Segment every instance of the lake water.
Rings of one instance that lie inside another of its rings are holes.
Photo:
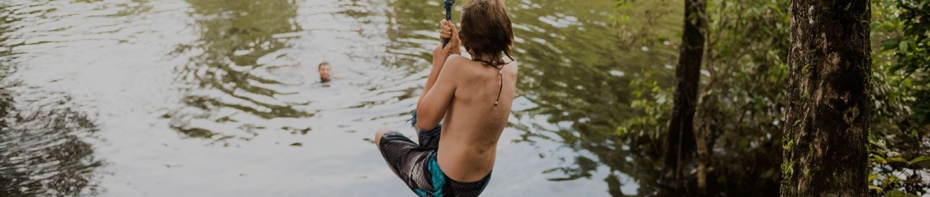
[[[441,0],[185,0],[5,0],[0,3],[0,173],[0,196],[412,196],[412,192],[390,171],[371,141],[375,130],[393,126],[409,136],[415,134],[406,122],[428,76],[432,49],[438,44],[438,23],[443,16]],[[511,0],[507,2],[516,33],[515,56],[522,63],[513,115],[499,142],[494,175],[483,196],[603,196],[644,195],[654,191],[654,181],[636,171],[656,167],[635,161],[611,135],[622,120],[637,116],[630,108],[631,80],[649,71],[652,77],[668,78],[676,61],[683,1],[634,1],[626,8],[617,9],[615,0]],[[324,60],[331,63],[336,81],[320,85],[315,67]]]

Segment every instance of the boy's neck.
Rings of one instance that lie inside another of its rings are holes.
[[[472,60],[475,61],[493,61],[490,59],[490,55],[484,54],[483,55],[477,56],[472,56]]]

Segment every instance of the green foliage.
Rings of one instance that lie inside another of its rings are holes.
[[[881,43],[873,53],[872,97],[875,103],[869,138],[869,160],[872,171],[869,177],[870,187],[874,194],[889,196],[912,196],[929,194],[930,186],[925,177],[930,168],[930,153],[926,152],[929,143],[930,123],[927,118],[930,113],[930,78],[927,74],[930,64],[930,20],[930,1],[922,0],[873,0],[872,39],[873,43]]]
[[[796,145],[789,141],[780,141],[785,126],[797,126],[800,122],[784,123],[784,92],[788,74],[786,62],[789,46],[789,24],[788,0],[762,1],[742,1],[708,0],[708,15],[707,44],[702,72],[699,109],[703,115],[695,119],[697,129],[705,128],[710,138],[708,144],[713,150],[709,166],[715,170],[708,172],[709,193],[735,196],[756,195],[761,191],[778,191],[779,173],[791,173],[792,161],[782,162],[781,151]],[[872,20],[873,64],[870,92],[874,102],[868,140],[870,169],[869,188],[875,195],[896,196],[927,195],[930,185],[926,176],[930,170],[930,134],[930,77],[927,73],[930,68],[930,0],[874,0],[872,4]],[[617,135],[625,139],[628,145],[645,149],[663,143],[674,88],[657,83],[647,71],[631,81],[631,105],[640,115],[622,122],[617,129]],[[622,5],[617,9],[628,9]]]
[[[895,24],[889,24],[884,26],[897,27],[892,29],[885,28],[880,30],[897,32],[899,35],[890,39],[883,41],[882,50],[893,50],[898,62],[893,68],[893,70],[904,70],[908,73],[921,72],[926,72],[930,67],[930,31],[930,21],[925,18],[930,10],[930,1],[910,0],[897,0],[896,3],[897,20],[885,22],[895,22]]]
[[[930,1],[922,0],[885,0],[880,6],[884,6],[884,14],[896,15],[896,17],[877,22],[874,28],[876,31],[889,34],[881,43],[881,49],[886,52],[892,53],[896,62],[891,64],[888,68],[891,72],[899,72],[912,79],[907,86],[918,84],[909,95],[917,99],[910,107],[914,112],[915,120],[924,123],[930,123],[930,99],[926,98],[930,97],[930,77],[927,77],[927,71],[930,71],[930,19]]]
[[[654,75],[649,71],[644,71],[638,77],[631,80],[629,86],[634,88],[632,92],[631,107],[635,110],[641,113],[639,116],[628,119],[620,124],[622,125],[617,128],[617,135],[623,137],[631,137],[627,135],[636,135],[636,137],[647,137],[652,140],[660,140],[665,130],[665,122],[668,121],[672,102],[672,92],[670,88],[664,88],[659,85],[657,79],[651,77]]]
[[[792,165],[781,163],[781,149],[792,144],[781,142],[781,128],[784,108],[782,100],[788,73],[786,64],[789,20],[787,0],[767,1],[741,1],[709,0],[707,11],[708,27],[704,30],[707,41],[701,83],[699,111],[704,115],[695,120],[696,127],[706,128],[710,148],[714,150],[708,165],[714,170],[708,172],[709,194],[741,196],[755,196],[761,193],[777,195],[780,168]],[[631,88],[637,89],[632,92],[632,107],[641,114],[637,117],[626,120],[617,130],[617,134],[627,140],[628,145],[642,149],[648,149],[664,143],[674,87],[658,86],[648,71],[631,81]]]

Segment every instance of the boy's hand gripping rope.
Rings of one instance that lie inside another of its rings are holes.
[[[444,6],[446,13],[446,20],[450,21],[451,23],[452,17],[452,7],[455,2],[455,0],[444,0]],[[451,40],[447,39],[445,39],[444,38],[442,47],[445,48],[445,47],[449,42]]]

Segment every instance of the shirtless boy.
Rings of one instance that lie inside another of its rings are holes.
[[[393,172],[400,178],[419,196],[478,196],[488,184],[495,161],[497,143],[510,115],[515,92],[519,66],[512,55],[513,39],[512,25],[505,9],[504,0],[467,0],[462,11],[460,33],[450,21],[443,21],[441,25],[440,38],[451,40],[446,47],[438,46],[433,53],[433,65],[423,93],[419,98],[413,124],[417,130],[419,145],[396,131],[381,130],[375,135],[375,142]],[[460,46],[465,48],[472,58],[466,58],[460,55]]]

